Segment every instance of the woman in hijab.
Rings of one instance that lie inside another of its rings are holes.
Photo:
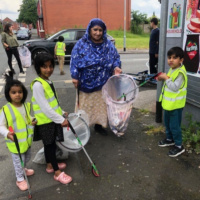
[[[77,94],[75,112],[78,109],[84,110],[89,116],[89,121],[90,125],[95,125],[94,128],[97,132],[105,136],[108,134],[104,128],[107,128],[107,107],[102,96],[102,87],[112,75],[116,75],[121,73],[120,64],[120,57],[115,47],[111,41],[107,39],[106,32],[107,32],[105,23],[101,19],[95,18],[90,21],[85,34],[76,44],[73,49],[71,57],[70,68],[71,73],[72,81],[74,85],[78,90]]]

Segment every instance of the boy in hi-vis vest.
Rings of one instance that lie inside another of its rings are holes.
[[[55,46],[55,50],[54,51],[59,63],[60,75],[64,75],[65,73],[63,70],[64,61],[65,59],[65,55],[66,47],[64,42],[62,41],[64,41],[64,37],[63,36],[59,36],[58,41]]]
[[[182,65],[184,58],[184,54],[183,50],[179,47],[174,47],[169,50],[167,54],[168,58],[168,64],[170,68],[167,74],[163,73],[156,79],[159,81],[164,81],[164,83],[160,97],[159,101],[162,102],[162,107],[164,110],[164,122],[166,129],[166,139],[158,143],[158,146],[162,147],[173,146],[173,148],[169,151],[168,155],[171,157],[175,157],[181,154],[186,151],[182,145],[182,135],[181,128],[182,112],[186,102],[187,86],[188,81],[187,76],[186,70],[184,65]]]

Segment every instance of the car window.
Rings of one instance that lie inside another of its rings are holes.
[[[60,35],[61,36],[65,37],[64,38],[64,40],[74,40],[75,38],[75,33],[77,32],[73,31],[67,31],[69,32],[65,32]]]
[[[77,38],[77,40],[81,39],[85,33],[85,31],[78,31]]]
[[[20,30],[19,29],[18,34],[27,34],[27,31],[23,29],[24,30]]]

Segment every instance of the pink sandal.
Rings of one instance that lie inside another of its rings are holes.
[[[26,180],[22,180],[24,181],[18,182],[16,180],[16,184],[21,191],[24,191],[28,189],[28,186]]]
[[[58,166],[59,170],[62,170],[66,168],[66,164],[64,163],[58,163]],[[46,169],[46,172],[49,173],[53,173],[54,171],[54,169]]]
[[[28,176],[32,176],[34,174],[34,170],[33,169],[29,169],[25,168],[26,175]]]
[[[63,172],[61,172],[61,173],[57,178],[54,174],[54,179],[57,181],[61,182],[63,184],[67,184],[71,182],[72,181],[72,177],[69,176]]]

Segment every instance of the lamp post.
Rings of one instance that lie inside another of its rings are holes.
[[[1,15],[1,19],[2,29],[3,31],[3,26],[2,15],[2,11],[0,9]]]
[[[126,51],[126,0],[124,0],[124,51]]]

